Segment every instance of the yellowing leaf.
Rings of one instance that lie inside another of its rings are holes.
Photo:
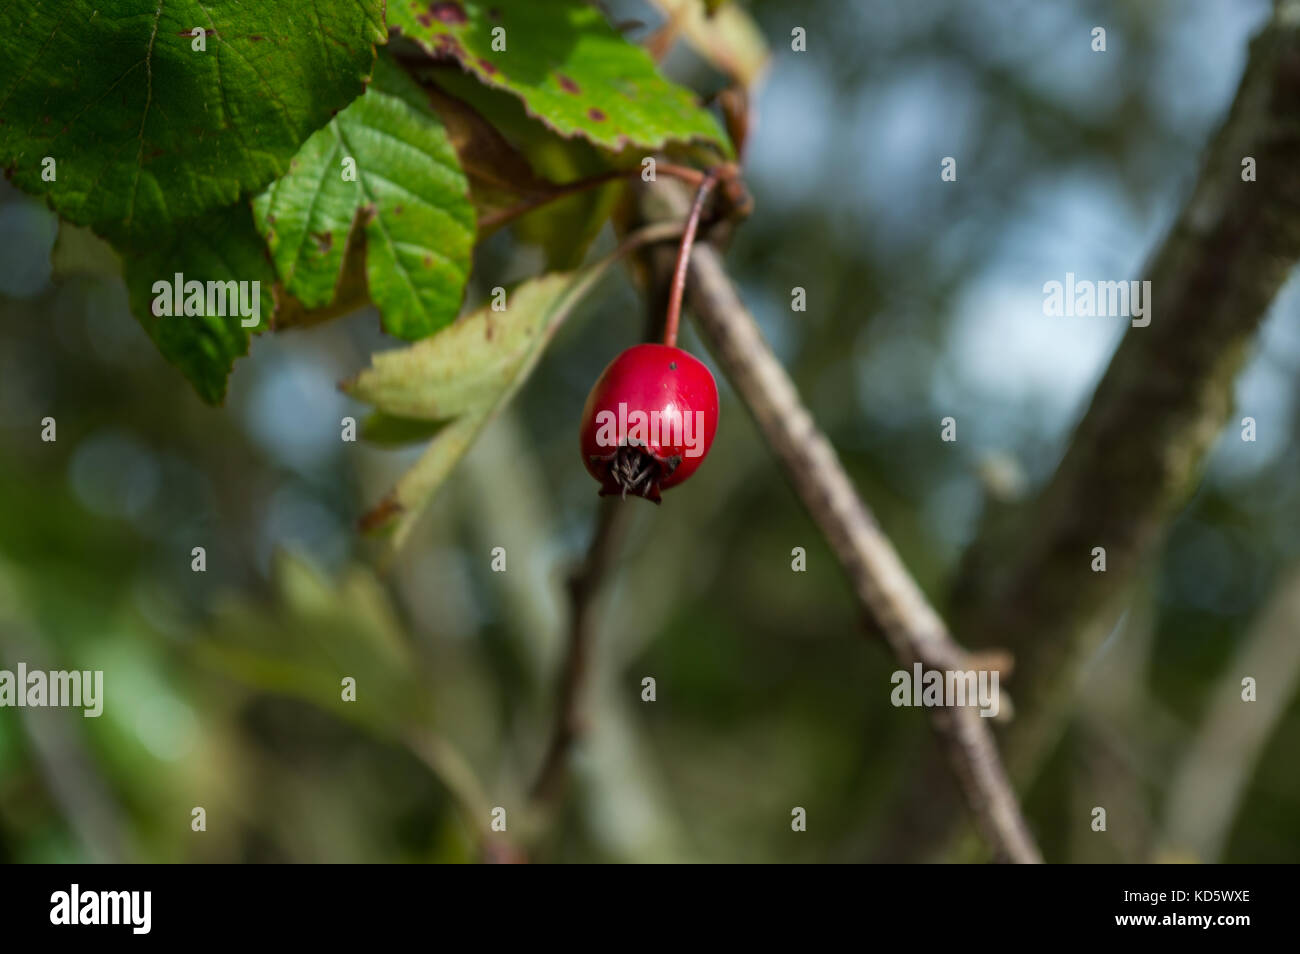
[[[770,56],[766,41],[760,29],[747,12],[736,4],[721,5],[703,0],[652,0],[669,18],[696,52],[745,88],[752,88],[760,81],[767,67]]]
[[[389,532],[394,548],[403,542],[424,507],[489,420],[519,389],[560,324],[608,266],[610,258],[574,273],[554,273],[521,284],[508,295],[505,311],[494,311],[490,304],[468,315],[443,332],[409,347],[377,353],[371,358],[371,367],[344,385],[346,391],[389,417],[442,424],[421,458],[388,495],[362,519],[363,530]]]

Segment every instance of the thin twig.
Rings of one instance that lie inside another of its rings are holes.
[[[675,347],[679,328],[681,308],[691,253],[704,205],[718,181],[717,173],[710,170],[699,184],[687,218],[670,289],[668,307],[665,321],[664,344],[670,347]]]
[[[660,27],[645,41],[644,45],[647,51],[656,63],[661,63],[671,50],[675,43],[685,23],[690,10],[690,4],[684,3],[674,10],[670,10],[664,24]]]
[[[522,851],[507,834],[490,830],[490,803],[472,767],[458,749],[442,736],[426,729],[416,728],[404,734],[403,741],[410,752],[421,761],[442,784],[454,800],[466,825],[474,835],[484,861],[495,863],[517,863],[526,860]]]
[[[596,598],[607,575],[622,538],[629,512],[624,501],[616,497],[606,497],[600,501],[596,526],[584,562],[569,580],[572,618],[570,636],[562,665],[555,716],[550,740],[531,792],[534,802],[545,805],[554,803],[562,791],[570,750],[585,728],[583,704],[590,666],[590,655],[596,627]]]
[[[786,471],[793,486],[831,546],[849,578],[864,614],[882,633],[902,666],[919,662],[930,669],[965,669],[969,660],[908,573],[899,556],[857,494],[835,452],[802,403],[794,385],[764,339],[749,311],[744,307],[716,251],[701,246],[690,260],[688,295],[702,335]],[[1000,861],[1035,862],[1042,861],[1004,770],[987,723],[973,707],[931,708],[933,725],[981,833]],[[661,201],[669,203],[668,218],[681,215],[686,197],[663,187]]]
[[[83,719],[61,709],[45,710],[22,709],[17,712],[34,761],[54,803],[60,810],[70,829],[81,840],[87,860],[97,863],[119,863],[129,859],[124,832],[122,812],[82,732]],[[18,660],[25,660],[32,671],[51,668],[44,645],[25,619],[20,621],[0,612],[0,662],[11,665]]]
[[[478,219],[479,232],[486,233],[550,203],[606,185],[612,182],[640,178],[642,174],[640,168],[631,170],[621,169],[608,171],[575,181],[556,185],[548,191],[531,197],[516,205],[490,213]],[[697,185],[705,179],[705,173],[689,167],[656,160],[655,171],[674,178]]]

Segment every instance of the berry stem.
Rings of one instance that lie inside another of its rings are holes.
[[[716,170],[710,170],[700,181],[683,233],[672,281],[665,325],[664,344],[675,348],[680,321],[680,315],[688,269],[690,255],[705,202],[720,178]]]

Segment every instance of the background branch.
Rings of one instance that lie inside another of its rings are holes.
[[[1200,731],[1187,750],[1169,788],[1159,860],[1219,862],[1241,804],[1269,738],[1281,722],[1300,682],[1300,585],[1300,570],[1294,569],[1280,581],[1273,596],[1240,649],[1224,669],[1214,689]],[[1256,679],[1257,701],[1243,702],[1243,677]]]
[[[26,708],[18,710],[22,728],[52,799],[83,845],[88,858],[97,863],[120,863],[131,858],[123,834],[123,813],[83,735],[84,718],[75,710]],[[13,670],[21,660],[33,671],[51,671],[54,667],[39,636],[27,622],[13,617],[0,604],[0,666]]]
[[[1165,528],[1198,483],[1206,457],[1231,411],[1234,381],[1254,335],[1300,252],[1300,2],[1285,0],[1252,43],[1248,64],[1228,116],[1209,146],[1198,181],[1173,228],[1144,271],[1151,284],[1151,325],[1128,328],[1053,478],[1039,496],[1020,510],[1007,533],[990,519],[968,552],[955,588],[952,618],[971,646],[1004,645],[1015,655],[1018,713],[1004,745],[1011,775],[1024,786],[1059,735],[1081,664],[1113,626],[1130,587],[1162,541]],[[923,770],[905,797],[928,813],[927,828],[951,819],[954,804],[914,798],[925,783]],[[1106,572],[1091,571],[1092,547],[1106,548]],[[1259,181],[1242,181],[1243,159],[1256,160]]]
[[[1281,4],[1273,21],[1252,43],[1249,63],[1229,116],[1213,140],[1193,195],[1147,270],[1154,303],[1151,325],[1127,331],[1051,483],[1024,512],[1023,532],[1004,561],[993,560],[987,548],[977,542],[968,567],[1002,563],[992,579],[974,570],[960,588],[962,601],[954,617],[972,645],[1005,644],[1017,657],[1017,701],[1021,706],[1008,756],[1013,769],[1028,770],[1051,738],[1070,685],[1079,663],[1117,617],[1117,601],[1162,540],[1164,528],[1198,483],[1204,462],[1231,409],[1234,380],[1257,328],[1300,253],[1300,3]],[[1242,158],[1257,159],[1259,182],[1242,182]],[[1091,550],[1098,545],[1106,549],[1106,572],[1091,571]]]

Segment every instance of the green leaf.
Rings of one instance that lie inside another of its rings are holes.
[[[254,201],[255,216],[285,288],[307,308],[321,308],[333,302],[351,242],[365,240],[366,277],[371,298],[381,311],[386,330],[408,340],[420,339],[449,324],[459,310],[470,268],[475,232],[475,213],[468,195],[468,184],[446,130],[420,87],[385,57],[379,57],[369,90],[304,143],[289,172]]]
[[[219,600],[209,631],[194,644],[196,660],[255,690],[304,701],[395,741],[412,728],[429,726],[434,720],[433,704],[398,617],[382,585],[369,570],[351,566],[336,578],[328,577],[304,561],[282,550],[273,556],[271,580],[273,603]],[[355,678],[356,701],[342,699],[342,678]]]
[[[0,9],[0,160],[20,188],[45,196],[58,213],[119,243],[140,245],[160,242],[187,220],[230,206],[283,173],[303,140],[358,94],[374,58],[374,44],[385,42],[382,0],[278,0],[274,3],[171,0],[68,0],[37,3],[23,0]],[[194,50],[196,28],[205,31],[203,51]],[[54,181],[46,181],[46,156],[54,160]]]
[[[124,257],[123,269],[132,311],[164,357],[184,373],[204,401],[216,405],[224,400],[227,379],[235,359],[247,353],[250,333],[268,328],[275,308],[272,292],[274,275],[263,244],[254,227],[251,212],[244,202],[201,218],[170,242]],[[180,274],[183,294],[189,282],[203,283],[204,315],[176,314],[173,289]],[[257,324],[245,328],[240,303],[251,322],[256,309]],[[220,283],[220,289],[213,285],[213,308],[209,308],[208,283]],[[224,308],[215,294],[219,290],[225,297]],[[236,282],[233,299],[229,282]]]
[[[494,311],[488,305],[466,316],[439,335],[406,348],[373,354],[370,368],[343,385],[347,392],[389,416],[442,424],[425,452],[388,495],[362,519],[363,530],[390,532],[393,547],[401,545],[423,509],[486,424],[523,384],[551,337],[576,304],[602,274],[612,259],[606,259],[578,272],[551,274],[523,283],[509,294],[505,311]]]
[[[656,150],[670,142],[707,141],[730,157],[732,147],[712,114],[700,107],[691,92],[660,77],[649,54],[616,33],[599,10],[582,0],[490,0],[479,2],[412,3],[396,0],[388,10],[388,23],[434,56],[455,58],[468,73],[487,85],[504,89],[522,99],[529,113],[542,120],[563,136],[583,136],[596,144],[617,151],[629,145]]]
[[[362,426],[362,436],[368,441],[377,445],[395,447],[430,440],[442,427],[444,422],[411,419],[376,411],[367,417]]]

